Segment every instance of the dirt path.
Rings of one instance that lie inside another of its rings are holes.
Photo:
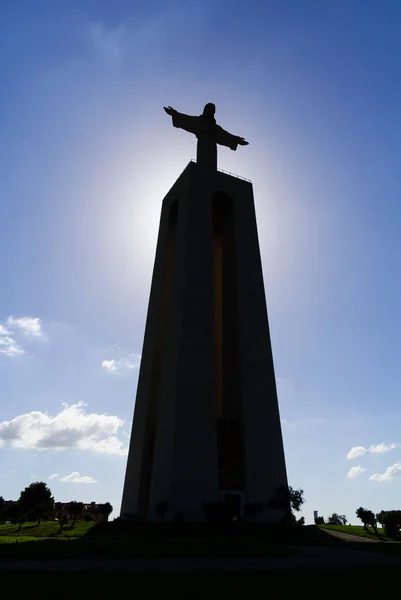
[[[322,527],[322,530],[331,535],[344,541],[349,542],[377,543],[381,540],[359,536],[354,535],[336,531],[324,529]]]

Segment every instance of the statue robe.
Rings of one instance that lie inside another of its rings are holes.
[[[197,163],[203,163],[217,170],[217,144],[225,146],[235,151],[238,145],[238,137],[231,134],[215,123],[214,119],[200,116],[192,116],[174,111],[172,116],[173,124],[176,128],[181,128],[188,132],[196,135],[197,139]]]

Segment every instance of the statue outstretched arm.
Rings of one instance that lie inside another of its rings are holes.
[[[218,125],[216,128],[217,132],[216,141],[219,144],[230,148],[235,151],[238,145],[244,146],[250,144],[242,137],[233,135],[228,132]]]
[[[192,133],[196,135],[199,130],[199,117],[187,115],[179,112],[174,109],[170,106],[166,107],[163,107],[165,111],[168,115],[172,116],[173,125],[178,128],[181,128],[188,132]]]
[[[175,113],[178,112],[170,106],[166,107],[163,107],[166,113],[171,116]]]

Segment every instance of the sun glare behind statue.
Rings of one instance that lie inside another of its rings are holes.
[[[156,165],[150,161],[149,167],[141,168],[140,178],[137,174],[127,173],[121,179],[115,190],[115,194],[118,199],[115,209],[110,215],[111,220],[108,224],[113,230],[116,237],[120,240],[129,261],[134,263],[139,270],[147,275],[152,271],[157,241],[158,230],[163,199],[173,185],[178,176],[183,169],[181,160],[177,158],[165,164],[160,162]]]
[[[147,147],[140,156],[127,152],[123,165],[110,165],[110,189],[107,194],[112,200],[100,228],[110,230],[102,247],[102,268],[109,273],[110,282],[118,277],[120,290],[129,302],[140,295],[144,298],[149,290],[156,249],[162,203],[163,199],[188,164],[194,151],[192,140],[175,139],[173,130],[161,145],[156,147],[150,155]],[[282,278],[287,279],[296,266],[297,258],[294,248],[297,244],[297,228],[287,214],[289,208],[283,205],[281,197],[285,192],[275,178],[273,172],[253,156],[252,147],[239,154],[223,148],[219,153],[219,168],[248,177],[253,181],[260,244],[265,275],[272,285],[278,284]]]

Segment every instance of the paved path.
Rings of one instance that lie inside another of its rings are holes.
[[[225,571],[247,571],[290,570],[298,568],[338,569],[364,566],[375,567],[388,566],[396,564],[401,565],[401,557],[387,557],[380,553],[345,548],[311,547],[295,548],[299,555],[287,557],[254,557],[234,558],[230,557],[192,558],[140,559],[93,559],[46,561],[0,562],[0,571],[84,571],[90,569],[112,571],[185,571],[214,570]]]
[[[322,528],[325,532],[335,537],[347,542],[354,542],[373,543],[377,543],[381,540],[376,539],[359,536],[354,535],[336,531],[324,529]]]

